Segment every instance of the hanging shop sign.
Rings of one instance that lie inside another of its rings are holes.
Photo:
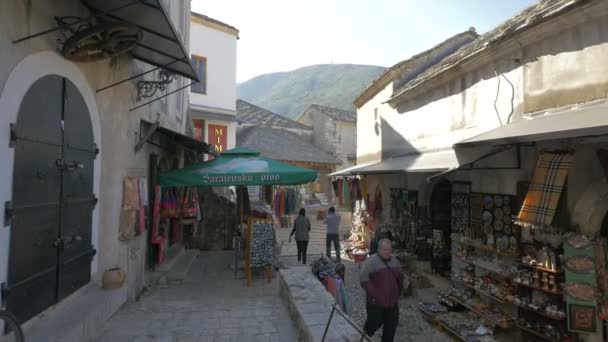
[[[228,131],[227,126],[219,125],[213,125],[209,124],[208,127],[208,140],[209,142],[217,153],[223,153],[227,148],[227,137]],[[212,159],[211,155],[209,159]]]

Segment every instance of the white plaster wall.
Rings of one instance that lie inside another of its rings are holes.
[[[460,68],[458,73],[445,79],[440,83],[428,83],[428,88],[414,93],[413,97],[401,99],[393,108],[384,102],[391,97],[393,84],[389,85],[359,109],[357,127],[358,138],[357,158],[359,163],[415,152],[421,152],[447,148],[457,142],[520,119],[524,113],[608,97],[608,64],[604,62],[608,51],[608,2],[595,2],[591,6],[534,29],[528,38],[518,38],[519,46],[508,50],[496,49],[495,54],[475,64]],[[382,125],[378,136],[374,129],[377,124]],[[378,118],[374,118],[374,110],[378,111]]]
[[[236,112],[236,59],[237,37],[202,25],[195,22],[191,22],[190,50],[191,54],[195,54],[207,58],[207,95],[190,92],[190,104],[226,110]]]
[[[341,158],[345,161],[347,156],[352,157],[356,156],[357,138],[356,123],[338,122],[336,132],[338,141],[338,145],[336,150],[337,154]]]
[[[68,78],[76,85],[86,101],[94,130],[95,142],[101,150],[95,161],[95,180],[94,191],[99,200],[93,214],[93,244],[97,251],[92,267],[92,281],[97,284],[104,270],[118,265],[127,271],[130,298],[134,298],[144,285],[145,260],[146,254],[145,234],[129,242],[119,242],[118,237],[118,226],[122,200],[122,183],[125,176],[149,176],[148,164],[150,152],[162,154],[164,152],[146,143],[143,149],[135,154],[134,147],[140,136],[140,119],[155,121],[158,117],[164,127],[180,132],[187,103],[187,96],[171,97],[134,111],[129,110],[142,103],[136,101],[136,79],[97,94],[96,89],[137,74],[153,67],[124,56],[96,63],[74,63],[66,60],[56,52],[59,33],[53,33],[13,45],[13,40],[54,26],[53,16],[77,15],[84,18],[89,14],[78,1],[49,2],[45,1],[25,2],[18,0],[0,1],[0,106],[2,113],[0,120],[0,139],[9,140],[9,124],[15,122],[21,99],[31,84],[44,75],[55,74]],[[0,157],[3,161],[0,165],[0,206],[11,199],[14,151],[5,144],[0,147]],[[0,282],[6,281],[11,227],[0,229]],[[189,1],[182,0],[184,6],[177,6],[188,12],[186,26],[189,22]],[[166,92],[174,90],[185,81],[179,80],[177,85],[171,85]]]
[[[356,126],[357,150],[356,154],[357,158],[357,164],[382,160],[381,159],[382,142],[381,119],[382,115],[388,115],[395,110],[384,102],[390,98],[393,90],[392,82],[373,98],[361,107],[357,109],[357,122]]]

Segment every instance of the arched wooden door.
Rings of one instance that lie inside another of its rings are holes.
[[[59,76],[52,75],[41,78],[32,85],[22,101],[16,124],[12,128],[12,145],[15,149],[11,211],[11,225],[8,278],[8,283],[3,292],[8,310],[14,313],[21,322],[26,321],[69,295],[90,281],[91,262],[95,252],[92,243],[92,214],[96,201],[93,192],[94,162],[97,153],[88,109],[78,89],[68,80]]]

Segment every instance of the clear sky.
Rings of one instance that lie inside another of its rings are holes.
[[[236,27],[241,31],[237,49],[237,81],[242,82],[265,73],[287,71],[314,64],[345,63],[375,65],[388,67],[417,53],[425,50],[458,33],[474,26],[480,34],[498,25],[521,10],[537,1],[530,0],[312,0],[192,0],[192,10],[206,15]]]

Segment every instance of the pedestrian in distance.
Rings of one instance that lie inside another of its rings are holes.
[[[331,259],[331,245],[333,241],[333,243],[336,254],[336,259],[339,263],[341,259],[340,250],[339,231],[341,216],[336,213],[335,207],[330,207],[329,212],[327,216],[324,221],[326,225],[326,253],[327,257]]]
[[[383,329],[381,342],[393,342],[396,330],[399,320],[399,306],[398,306],[400,295],[403,290],[403,276],[399,262],[392,254],[392,245],[390,240],[385,238],[378,241],[378,251],[367,259],[364,264],[360,276],[360,283],[366,293],[366,306],[367,318],[364,326],[364,330],[367,335],[371,337],[381,326]]]
[[[289,236],[289,242],[291,242],[291,238],[295,233],[295,237],[297,248],[297,254],[298,262],[302,261],[302,263],[306,265],[307,249],[309,241],[309,233],[311,229],[311,225],[309,220],[306,216],[305,209],[301,208],[297,217],[294,222],[293,228]]]

